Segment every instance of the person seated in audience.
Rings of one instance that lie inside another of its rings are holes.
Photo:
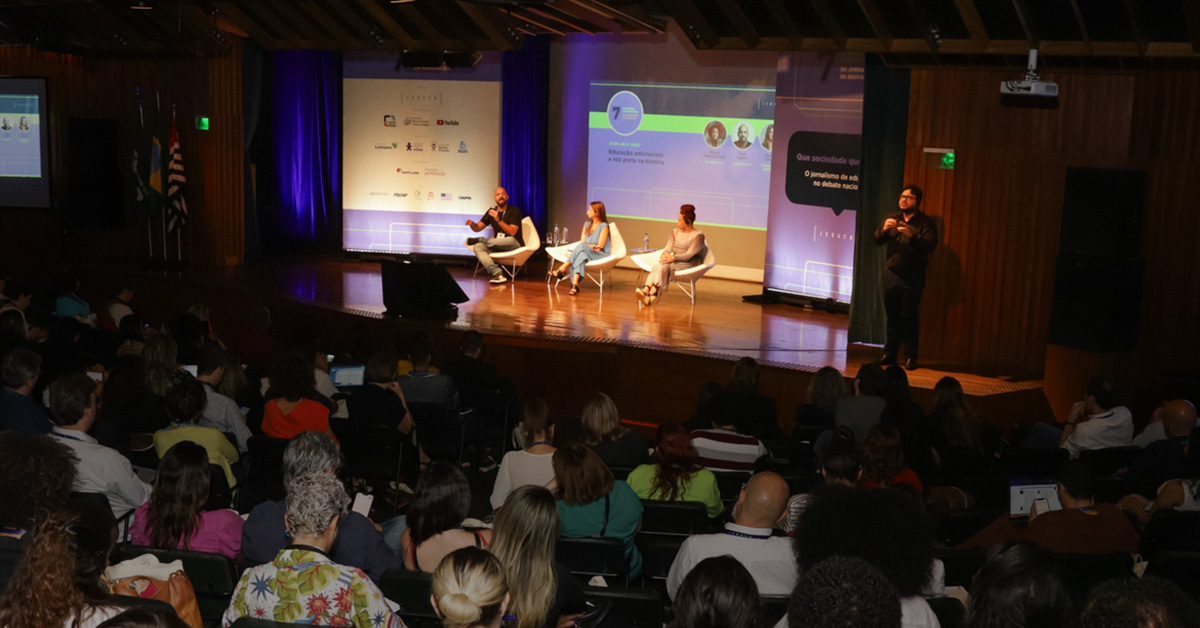
[[[673,605],[674,618],[667,628],[762,628],[761,601],[755,579],[739,561],[730,556],[713,556],[700,561],[687,575],[680,586]]]
[[[817,491],[812,502],[802,515],[792,545],[799,573],[806,573],[817,564],[832,556],[857,557],[880,569],[901,596],[902,625],[906,628],[937,627],[939,622],[922,594],[945,587],[936,576],[937,562],[934,557],[934,536],[921,506],[904,493],[893,489],[862,491],[840,486],[828,486]]]
[[[554,476],[552,456],[557,449],[553,446],[555,427],[555,422],[545,401],[539,398],[525,405],[521,427],[526,447],[522,450],[507,452],[501,462],[490,499],[492,508],[497,509],[503,506],[508,495],[517,488],[527,485],[545,486]]]
[[[1190,466],[1188,459],[1189,441],[1196,430],[1197,410],[1190,401],[1179,399],[1166,402],[1156,413],[1158,425],[1162,427],[1165,437],[1154,441],[1145,446],[1135,461],[1122,476],[1125,484],[1129,491],[1153,498],[1161,484],[1188,474]]]
[[[0,307],[0,314],[7,312],[14,312],[20,316],[21,322],[23,329],[20,335],[23,338],[28,338],[29,334],[28,324],[25,317],[25,314],[32,302],[33,294],[32,290],[20,284],[14,282],[10,282],[6,284],[1,292],[9,299]]]
[[[239,553],[244,521],[235,511],[224,509],[205,511],[204,507],[209,498],[210,480],[210,464],[207,451],[199,444],[185,440],[171,447],[162,458],[155,479],[151,500],[136,509],[130,531],[133,544],[168,549],[180,549],[223,554],[232,559]]]
[[[1200,603],[1172,581],[1153,576],[1140,578],[1125,578],[1108,580],[1096,586],[1091,590],[1079,624],[1081,628],[1195,628],[1200,625]]]
[[[699,463],[706,469],[716,472],[750,472],[754,470],[756,461],[769,453],[765,446],[759,439],[746,434],[737,408],[721,403],[718,411],[711,413],[713,428],[696,430],[691,433],[692,442],[699,457]],[[708,405],[720,402],[720,396]]]
[[[10,310],[5,312],[0,312],[0,351],[0,355],[6,355],[16,349],[35,350],[36,346],[26,335],[27,326],[20,312]]]
[[[1162,404],[1153,412],[1149,421],[1142,431],[1133,439],[1132,444],[1144,448],[1157,441],[1170,438],[1164,422],[1164,415],[1167,411],[1167,407],[1179,401],[1186,401],[1195,407],[1196,401],[1190,398],[1197,396],[1193,387],[1185,383],[1175,382],[1168,385],[1165,389]],[[1196,421],[1193,427],[1200,427],[1200,421]]]
[[[862,458],[859,449],[855,444],[849,430],[839,430],[823,452],[820,461],[820,471],[825,485],[839,485],[852,488],[859,486],[863,473]],[[790,534],[797,528],[800,516],[812,500],[813,493],[805,493],[792,496],[788,502],[787,514],[777,527]]]
[[[348,415],[351,420],[384,426],[397,430],[403,434],[410,434],[413,428],[413,418],[408,409],[403,390],[397,380],[397,359],[393,353],[378,353],[368,360],[365,368],[364,385],[355,389],[347,401]]]
[[[1097,503],[1094,499],[1097,481],[1095,469],[1086,460],[1074,460],[1064,466],[1058,481],[1057,493],[1062,509],[1042,513],[1033,508],[1026,527],[1023,532],[1013,525],[1009,516],[1004,515],[958,546],[959,549],[981,548],[986,549],[1003,542],[1031,542],[1054,553],[1073,554],[1102,554],[1137,551],[1139,534],[1122,511],[1115,504]]]
[[[938,463],[933,447],[932,426],[926,421],[924,408],[912,400],[911,389],[906,371],[901,365],[891,365],[884,370],[887,380],[884,396],[887,404],[881,417],[881,424],[892,426],[897,430],[907,466],[922,478],[933,478],[938,469]]]
[[[715,381],[710,380],[702,384],[698,393],[695,409],[691,419],[683,423],[683,427],[689,432],[700,429],[708,429],[712,427],[711,413],[706,405],[723,390],[721,384]]]
[[[52,430],[53,424],[40,403],[31,397],[38,381],[42,359],[37,353],[23,349],[13,349],[4,356],[0,367],[4,388],[0,393],[0,430],[18,432],[29,435],[47,434]]]
[[[128,447],[128,435],[132,433],[151,433],[169,426],[169,420],[165,409],[166,401],[164,396],[154,395],[148,387],[142,358],[134,355],[126,355],[116,359],[108,373],[103,389],[103,415],[106,420],[116,421],[125,437],[124,449]]]
[[[269,398],[264,407],[262,430],[265,435],[275,438],[290,439],[303,431],[317,431],[326,433],[335,439],[329,426],[330,410],[326,405],[312,399],[315,384],[312,364],[304,354],[293,351],[280,356],[273,364],[270,376],[270,388],[267,394]]]
[[[1075,404],[1060,437],[1059,446],[1068,450],[1072,458],[1078,457],[1079,453],[1085,450],[1095,450],[1130,445],[1133,434],[1132,415],[1126,407],[1117,405],[1112,383],[1103,378],[1095,377],[1088,383],[1083,400]]]
[[[656,436],[655,463],[642,465],[632,470],[626,480],[639,498],[672,502],[687,501],[704,503],[709,518],[716,518],[722,513],[723,507],[715,476],[699,464],[699,456],[688,433],[681,425],[668,424],[658,427]]]
[[[169,334],[157,333],[148,338],[141,355],[143,364],[146,384],[151,394],[165,398],[173,379],[181,369],[178,359],[178,352],[176,342]]]
[[[837,404],[835,414],[835,424],[840,427],[848,427],[854,435],[855,442],[863,443],[870,428],[880,422],[887,403],[883,396],[887,382],[887,377],[883,367],[876,363],[868,363],[861,366],[853,384],[854,396],[843,398]]]
[[[896,588],[880,570],[865,560],[852,557],[832,556],[817,563],[800,578],[789,602],[787,614],[779,628],[899,628],[903,626],[900,596]]]
[[[334,562],[332,549],[339,534],[339,523],[350,500],[341,482],[331,473],[316,472],[294,478],[288,483],[285,522],[292,543],[279,551],[272,561],[247,570],[240,579],[221,621],[222,628],[229,628],[239,617],[252,617],[286,623],[355,626],[359,628],[402,628],[405,624],[391,609],[379,589],[361,569]]]
[[[643,509],[642,502],[626,482],[614,480],[613,474],[596,453],[581,444],[573,443],[558,449],[553,455],[555,478],[550,484],[557,499],[562,536],[568,538],[581,538],[601,536],[621,539],[625,546],[625,554],[629,569],[629,579],[635,579],[641,574],[642,557],[633,540],[640,526]]]
[[[118,326],[117,333],[121,343],[117,350],[117,356],[131,355],[140,356],[144,350],[146,339],[146,329],[143,321],[137,314],[131,314],[123,318]]]
[[[596,454],[608,467],[632,468],[646,462],[649,457],[649,446],[641,433],[622,427],[615,403],[608,395],[599,392],[588,395],[584,400],[581,422],[582,433],[581,441]]]
[[[96,419],[97,405],[96,382],[84,373],[72,373],[59,378],[50,388],[51,417],[56,425],[50,434],[71,449],[78,461],[73,491],[104,494],[109,501],[113,516],[118,519],[147,501],[151,494],[151,487],[134,473],[130,461],[114,449],[101,445],[87,433]]]
[[[471,490],[466,477],[461,470],[448,463],[434,461],[418,480],[407,515],[407,528],[400,539],[405,568],[414,571],[432,572],[447,554],[462,547],[486,548],[492,539],[492,530],[470,531],[462,529],[462,523],[468,517],[471,501]]]
[[[1158,489],[1153,502],[1139,494],[1130,494],[1120,500],[1119,506],[1135,516],[1140,526],[1145,527],[1157,512],[1168,510],[1191,511],[1200,511],[1200,429],[1195,429],[1191,434],[1187,448],[1187,458],[1184,467],[1186,471],[1177,478],[1163,483]]]
[[[484,336],[479,332],[472,329],[463,334],[460,344],[461,355],[447,367],[446,372],[454,381],[458,391],[499,391],[507,387],[500,374],[495,367],[482,361],[484,346]]]
[[[892,486],[896,484],[906,484],[915,488],[918,494],[924,493],[924,488],[917,474],[907,465],[899,431],[894,427],[882,424],[873,426],[869,431],[862,448],[863,467],[862,472],[862,484],[864,488],[873,489]]]
[[[513,587],[509,613],[516,617],[512,628],[552,628],[568,624],[587,609],[582,587],[566,567],[554,559],[560,526],[558,506],[551,492],[543,487],[527,485],[513,490],[495,519],[493,543],[488,548],[504,567],[507,581],[521,584]]]
[[[95,319],[88,302],[76,294],[79,290],[82,284],[81,280],[77,274],[67,274],[59,281],[60,291],[55,302],[54,314],[58,317],[77,320],[82,323],[92,325]]]
[[[1057,573],[1050,552],[1029,543],[1005,543],[993,547],[988,553],[985,563],[975,576],[971,586],[963,623],[964,628],[1001,628],[1024,627],[1068,628],[1074,625],[1076,617],[1070,595]]]
[[[399,378],[400,385],[408,403],[428,404],[453,408],[459,408],[459,395],[453,379],[447,375],[441,375],[432,369],[432,341],[427,333],[414,334],[409,351],[409,357],[412,363],[413,370]]]
[[[935,384],[932,408],[926,420],[931,429],[932,444],[939,453],[944,453],[951,449],[968,449],[982,451],[982,423],[968,402],[960,382],[955,378],[947,376],[942,378]]]
[[[198,424],[204,427],[216,429],[225,434],[233,434],[239,452],[244,453],[248,452],[248,441],[252,434],[236,401],[218,391],[218,387],[226,376],[226,356],[220,348],[214,345],[207,345],[200,351],[196,379],[203,386],[206,402],[202,416]]]
[[[115,522],[109,512],[91,502],[72,502],[61,509],[43,514],[33,527],[25,553],[0,601],[0,625],[12,628],[37,628],[50,627],[93,628],[126,609],[110,603],[108,586],[102,578],[117,537]]]
[[[431,603],[444,628],[500,628],[511,600],[502,565],[492,554],[482,549],[467,547],[452,552],[443,559],[433,574],[431,589]]]
[[[113,297],[107,306],[108,313],[114,326],[118,328],[125,316],[131,315],[135,314],[130,305],[136,291],[136,284],[131,280],[127,278],[121,280],[117,283]]]
[[[845,377],[835,368],[828,365],[818,370],[810,380],[807,391],[808,402],[800,404],[796,410],[793,440],[810,435],[805,430],[822,430],[835,428],[836,405],[845,397]]]
[[[231,343],[237,347],[243,359],[251,366],[265,369],[279,357],[283,351],[272,330],[272,314],[268,308],[262,305],[252,308],[245,330],[236,336],[238,343]]]
[[[731,380],[725,388],[719,392],[702,408],[701,413],[713,415],[708,419],[715,422],[735,412],[739,420],[739,424],[746,433],[751,433],[767,439],[782,439],[783,435],[778,425],[777,407],[774,399],[761,393],[761,368],[757,361],[749,357],[742,357],[734,363]]]
[[[238,484],[231,466],[239,461],[239,451],[220,430],[210,427],[204,427],[197,425],[205,410],[206,394],[202,384],[183,371],[169,390],[167,396],[166,412],[172,423],[167,428],[155,432],[153,440],[156,452],[161,460],[168,451],[179,442],[190,441],[198,444],[206,450],[209,463],[221,467],[230,488]]]
[[[740,493],[734,511],[734,521],[726,524],[722,533],[692,536],[685,540],[670,568],[666,583],[668,595],[675,599],[685,576],[704,559],[729,554],[747,568],[757,583],[758,591],[765,595],[786,595],[792,591],[796,580],[796,563],[788,551],[791,540],[784,536],[774,537],[771,529],[786,516],[789,491],[786,481],[774,472],[764,472],[753,475]]]
[[[175,341],[178,349],[178,359],[181,364],[194,365],[198,362],[200,350],[209,343],[207,336],[208,328],[206,324],[193,314],[184,312],[170,321],[168,325],[168,331]]]
[[[31,437],[17,432],[3,431],[0,435],[0,592],[6,587],[12,576],[16,566],[25,552],[24,536],[34,525],[40,512],[58,510],[67,504],[75,473],[75,460],[69,448],[47,435]]]
[[[372,579],[378,581],[387,569],[403,569],[403,562],[385,541],[383,532],[366,517],[356,512],[343,513],[338,525],[339,533],[327,553],[334,562],[363,570]],[[286,512],[286,501],[268,501],[255,506],[247,518],[242,532],[241,549],[248,563],[253,565],[268,562],[289,543],[284,517]],[[335,442],[322,432],[309,431],[296,435],[284,451],[282,474],[285,487],[289,486],[292,480],[304,474],[325,473],[335,477],[343,465],[342,452]]]

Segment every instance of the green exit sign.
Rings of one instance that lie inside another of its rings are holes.
[[[195,116],[195,128],[199,130],[209,130],[209,118],[205,116]]]
[[[941,168],[946,169],[954,169],[955,161],[955,153],[951,152],[943,154],[941,158]]]

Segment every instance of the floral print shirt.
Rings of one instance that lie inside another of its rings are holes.
[[[320,552],[302,548],[285,548],[278,553],[273,562],[258,566],[245,572],[236,587],[231,602],[222,619],[222,628],[228,628],[237,619],[244,616],[284,623],[307,624],[326,626],[353,626],[359,628],[404,628],[404,623],[391,609],[380,590],[361,570],[336,564]]]

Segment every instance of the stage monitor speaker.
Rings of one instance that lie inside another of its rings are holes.
[[[395,70],[407,69],[430,70],[438,70],[456,68],[470,68],[475,66],[481,58],[481,53],[474,51],[404,51],[400,53]]]
[[[470,301],[445,268],[428,262],[404,260],[385,260],[381,262],[383,298],[387,316],[404,316],[416,318],[454,318],[458,315],[456,304]]]
[[[1052,344],[1101,353],[1133,350],[1137,346],[1146,264],[1141,256],[1141,229],[1147,174],[1143,171],[1078,168],[1068,168],[1064,190],[1063,211],[1049,337]]]
[[[63,215],[75,229],[111,229],[123,226],[124,220],[122,184],[126,179],[118,163],[117,123],[115,119],[99,119],[69,118],[67,125],[66,171],[68,199],[63,208]]]

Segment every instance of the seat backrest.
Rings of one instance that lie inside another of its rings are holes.
[[[453,459],[461,455],[465,425],[465,415],[457,409],[434,404],[410,403],[408,407],[413,417],[418,439],[424,452],[431,458],[446,460]]]
[[[707,508],[704,503],[687,501],[673,502],[654,500],[642,500],[643,508],[642,525],[641,532],[649,534],[657,534],[679,536],[710,533],[714,530],[707,516]]]
[[[950,597],[928,599],[927,601],[931,609],[937,617],[939,625],[943,628],[960,628],[963,622],[963,618],[965,611],[964,605],[958,599]]]
[[[745,483],[749,481],[751,474],[746,472],[734,471],[727,471],[725,472],[713,472],[717,482],[718,488],[722,501],[729,502],[737,500],[741,490]]]
[[[615,223],[610,221],[609,224],[609,233],[612,240],[612,246],[610,255],[619,259],[627,256],[627,249],[626,244],[620,232]]]
[[[560,538],[557,544],[556,559],[568,568],[571,573],[577,576],[584,576],[584,580],[597,575],[622,583],[626,581],[628,569],[625,557],[624,542],[620,539],[609,537],[589,537],[587,538]]]
[[[667,536],[642,533],[638,535],[637,542],[643,558],[643,577],[652,580],[665,580],[674,561],[682,545],[687,538],[683,536]]]
[[[182,561],[184,569],[197,595],[220,596],[232,594],[237,582],[236,574],[232,560],[221,554],[183,550],[169,550],[140,546],[125,545],[117,549],[115,553],[114,562],[119,562],[147,554],[154,554],[161,563],[169,563],[177,560]]]
[[[1085,450],[1080,453],[1080,458],[1087,460],[1092,464],[1097,475],[1102,477],[1115,474],[1118,470],[1133,465],[1142,452],[1142,448],[1135,446],[1123,446],[1094,450]]]
[[[662,603],[658,592],[651,589],[611,587],[582,587],[586,599],[604,599],[612,602],[612,607],[598,628],[662,628]]]
[[[1133,559],[1129,553],[1118,553],[1116,554],[1055,554],[1053,558],[1065,586],[1076,601],[1081,603],[1087,599],[1089,591],[1096,585],[1111,579],[1133,578]]]
[[[531,218],[527,216],[523,218],[521,223],[522,235],[526,248],[531,251],[535,251],[540,248],[541,242],[536,228]]]
[[[283,439],[279,439],[260,434],[248,438],[248,478],[244,484],[250,484],[255,500],[270,501],[278,501],[284,498],[285,492],[283,481],[283,455],[290,441]],[[247,492],[242,490],[243,496]]]
[[[1200,597],[1200,552],[1172,551],[1160,551],[1149,561],[1145,574],[1149,576],[1158,576],[1172,581],[1194,597]]]
[[[1161,509],[1153,515],[1142,534],[1139,549],[1142,554],[1152,561],[1162,550],[1200,552],[1200,511],[1180,511],[1168,509]]]
[[[396,603],[399,607],[397,613],[411,626],[411,620],[430,619],[437,621],[438,618],[430,602],[432,575],[428,573],[403,570],[392,570],[384,573],[377,584],[386,598]]]
[[[791,596],[789,595],[760,595],[761,609],[764,621],[764,625],[773,626],[782,618],[786,615]]]
[[[938,549],[935,556],[942,561],[945,573],[944,582],[946,586],[962,586],[967,588],[971,586],[974,576],[983,565],[986,558],[985,550],[979,549],[960,550],[956,549]]]
[[[106,601],[107,604],[130,608],[149,608],[173,614],[177,611],[168,602],[152,598],[144,598],[136,596],[116,595],[109,595]]]
[[[1008,452],[1003,462],[1005,476],[1013,477],[1058,477],[1069,458],[1069,452],[1061,448],[1045,448],[1041,449],[1016,449]]]

